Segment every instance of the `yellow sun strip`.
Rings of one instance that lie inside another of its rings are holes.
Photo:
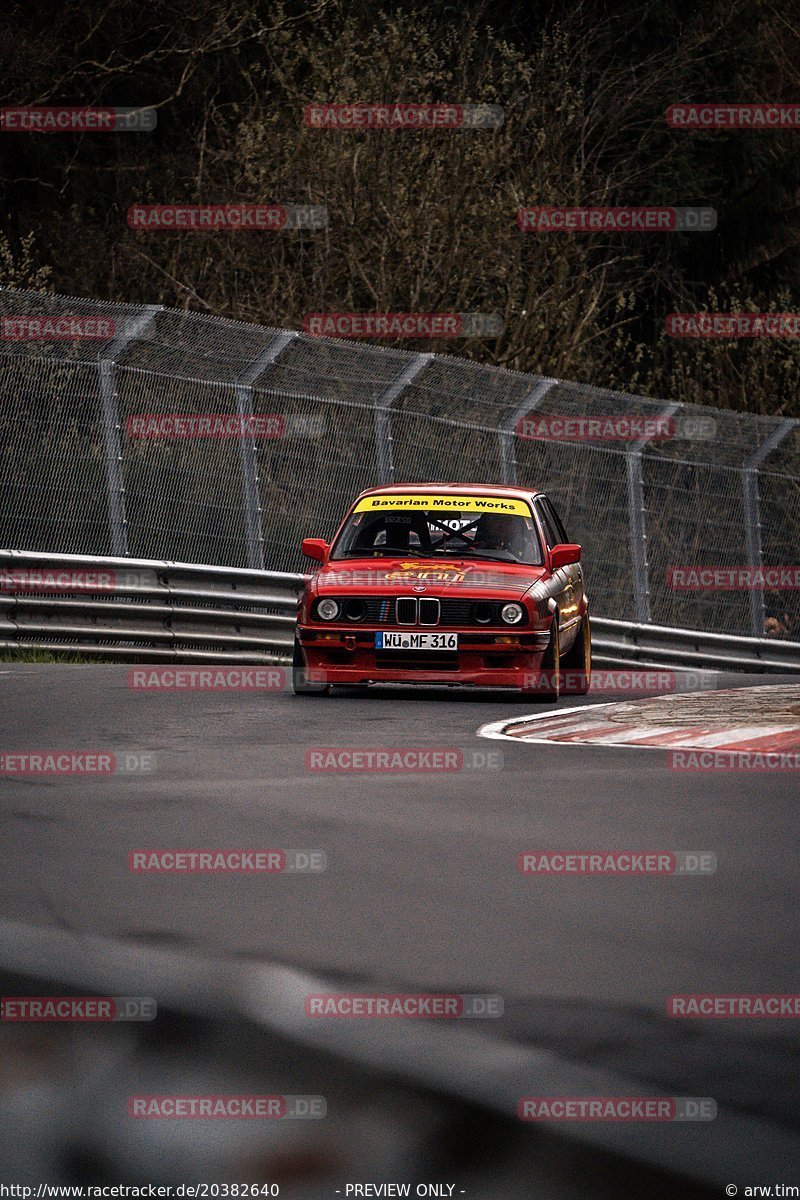
[[[397,509],[415,509],[509,514],[531,517],[530,507],[523,500],[491,496],[434,494],[424,495],[379,494],[366,497],[358,502],[354,511],[358,512]]]

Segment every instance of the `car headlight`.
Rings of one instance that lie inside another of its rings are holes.
[[[317,605],[317,615],[321,620],[328,621],[332,621],[339,615],[340,607],[338,602],[331,598],[324,598],[319,601]]]
[[[501,610],[501,617],[504,622],[511,625],[517,624],[523,619],[524,613],[523,607],[517,603],[510,603],[503,606]]]

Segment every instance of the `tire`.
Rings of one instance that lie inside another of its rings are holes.
[[[307,664],[299,641],[296,636],[294,642],[292,669],[292,684],[294,694],[304,696],[317,696],[328,695],[331,690],[331,684],[309,682]]]
[[[551,627],[551,637],[541,663],[540,676],[549,675],[551,681],[549,686],[537,686],[521,689],[521,698],[546,703],[557,703],[561,693],[561,671],[557,617],[554,616]]]
[[[588,610],[582,618],[580,629],[570,650],[561,660],[561,695],[584,695],[589,692],[591,683],[591,628]]]

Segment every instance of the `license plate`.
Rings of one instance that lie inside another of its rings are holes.
[[[375,650],[412,650],[435,651],[456,651],[458,647],[458,633],[427,633],[378,631],[375,635]]]

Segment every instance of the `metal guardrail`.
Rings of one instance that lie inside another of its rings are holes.
[[[759,639],[599,618],[592,616],[593,660],[598,666],[631,666],[632,662],[642,666],[691,670],[700,669],[772,673],[800,673],[800,643],[773,639]]]
[[[305,576],[276,572],[128,558],[0,550],[0,650],[36,650],[114,659],[260,663],[284,660],[291,651],[297,596]]]
[[[0,651],[35,650],[97,658],[162,661],[259,663],[287,661],[292,646],[297,594],[307,575],[123,557],[102,557],[0,549]],[[603,666],[800,673],[800,643],[741,637],[592,617],[594,662]]]

